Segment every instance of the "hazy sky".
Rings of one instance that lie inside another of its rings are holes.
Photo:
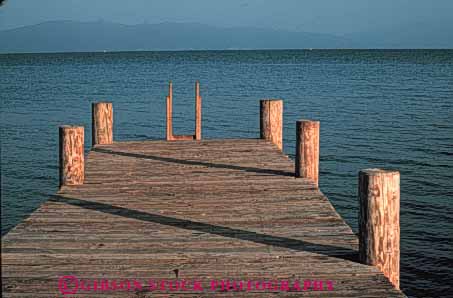
[[[452,25],[448,30],[453,30],[453,0],[281,0],[277,1],[267,0],[111,0],[6,0],[5,4],[0,9],[0,29],[5,29],[34,24],[50,20],[109,21],[127,24],[171,22],[193,22],[209,24],[225,27],[244,26],[279,28],[303,31],[342,34],[375,30],[388,29],[395,25],[415,24],[419,23],[426,24],[442,21]]]

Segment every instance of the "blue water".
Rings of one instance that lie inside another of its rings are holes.
[[[194,81],[200,79],[203,99],[203,134],[205,138],[244,137],[259,137],[259,98],[284,98],[284,151],[293,157],[295,144],[295,120],[302,118],[321,120],[320,187],[351,226],[357,232],[357,174],[360,169],[371,167],[393,168],[401,171],[401,287],[410,297],[452,297],[453,259],[453,50],[358,51],[354,50],[315,50],[311,51],[234,51],[98,53],[0,55],[2,219],[2,235],[26,217],[58,187],[58,125],[81,124],[85,126],[87,136],[91,135],[90,103],[94,101],[113,101],[115,140],[159,139],[165,136],[165,99],[169,79],[174,82],[174,129],[177,134],[193,133]],[[86,149],[90,147],[90,138],[86,138]]]

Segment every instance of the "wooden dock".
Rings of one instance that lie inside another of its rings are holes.
[[[399,267],[393,271],[391,265],[399,265],[399,227],[399,217],[397,231],[384,239],[385,230],[377,236],[367,229],[377,217],[368,215],[368,198],[380,197],[373,185],[373,196],[367,196],[367,185],[372,185],[375,171],[362,173],[363,185],[361,199],[366,207],[361,209],[362,237],[365,243],[359,252],[359,240],[318,188],[319,123],[298,123],[298,141],[296,175],[294,162],[281,152],[282,103],[275,101],[261,105],[261,139],[198,140],[201,136],[201,110],[193,140],[175,140],[173,133],[166,136],[172,140],[129,142],[112,142],[112,106],[107,103],[93,105],[93,147],[85,160],[82,148],[84,143],[83,128],[61,127],[60,132],[60,191],[2,238],[2,281],[3,297],[261,297],[405,297],[399,288]],[[390,248],[397,252],[398,258],[391,258]],[[273,105],[280,116],[272,115]],[[374,242],[379,249],[373,252]],[[271,125],[275,118],[279,125]]]
[[[86,163],[85,183],[80,186],[65,186],[26,220],[7,234],[2,241],[3,297],[55,297],[58,293],[58,280],[60,276],[71,275],[87,279],[176,279],[175,270],[178,270],[178,279],[201,280],[283,280],[288,279],[333,281],[333,291],[277,292],[258,291],[242,292],[241,296],[258,297],[280,296],[323,297],[403,297],[375,267],[359,264],[357,258],[358,240],[324,195],[309,180],[293,178],[294,164],[271,143],[261,140],[210,140],[198,142],[184,141],[168,142],[164,141],[124,142],[99,146],[89,153]],[[164,293],[129,293],[111,291],[105,297],[158,297]],[[237,292],[176,293],[185,297],[238,296]],[[92,297],[92,293],[83,291],[76,297]]]

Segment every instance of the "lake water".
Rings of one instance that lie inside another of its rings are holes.
[[[2,219],[2,235],[22,220],[58,189],[58,125],[80,124],[85,126],[86,150],[91,146],[91,101],[112,101],[114,106],[114,131],[116,140],[161,139],[165,133],[165,99],[168,81],[172,79],[174,87],[174,129],[177,134],[193,133],[194,81],[200,79],[203,102],[203,134],[205,138],[259,137],[259,98],[284,98],[284,152],[294,157],[295,139],[295,121],[301,118],[321,120],[320,187],[351,226],[357,232],[357,174],[360,169],[378,167],[398,169],[401,173],[401,287],[410,297],[452,297],[453,257],[453,50],[358,51],[354,50],[316,50],[312,51],[238,51],[85,53],[0,55]]]

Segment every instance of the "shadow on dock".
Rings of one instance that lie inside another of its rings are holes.
[[[352,249],[308,242],[301,240],[269,235],[250,231],[215,225],[195,221],[148,213],[140,211],[98,202],[69,197],[58,195],[51,195],[49,201],[68,204],[83,208],[117,216],[165,225],[171,226],[188,230],[193,230],[206,233],[258,243],[268,245],[286,248],[298,251],[302,251],[324,255],[329,257],[333,257],[355,262],[358,262],[358,252]]]
[[[93,148],[92,151],[108,154],[130,157],[152,160],[160,161],[164,162],[175,163],[184,165],[201,166],[213,168],[225,169],[238,170],[247,172],[251,172],[261,174],[279,175],[281,176],[294,177],[294,172],[283,171],[277,170],[256,168],[250,167],[245,167],[233,165],[213,163],[198,161],[186,160],[167,157],[157,156],[117,151],[99,148]]]

